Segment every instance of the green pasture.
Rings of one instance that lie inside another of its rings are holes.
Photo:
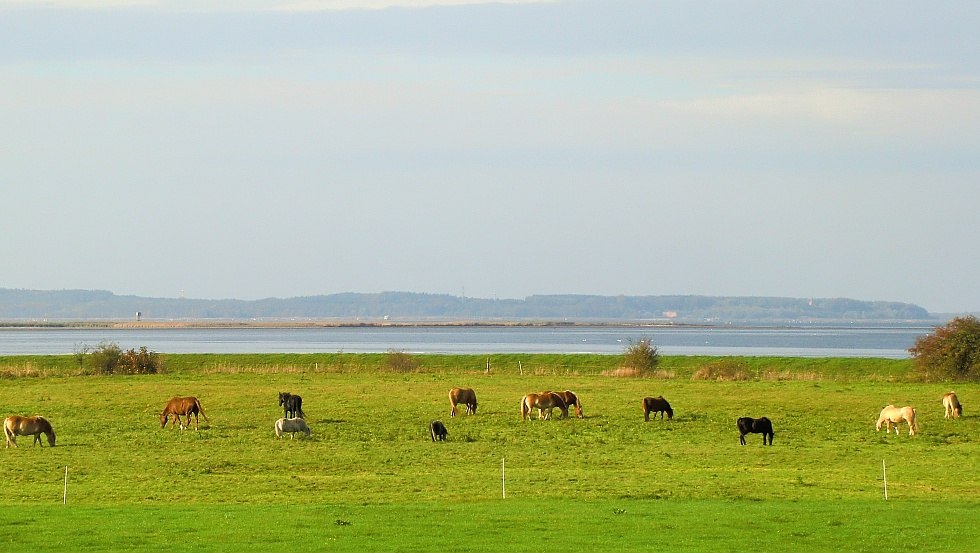
[[[648,544],[679,551],[811,550],[886,551],[980,551],[980,461],[980,417],[973,414],[980,388],[976,383],[916,383],[909,378],[907,360],[745,358],[754,378],[739,382],[691,380],[690,375],[713,358],[665,357],[659,378],[614,378],[615,356],[491,356],[488,374],[486,356],[423,356],[417,369],[402,374],[383,369],[383,356],[336,354],[327,356],[167,356],[165,374],[145,376],[78,375],[69,358],[0,358],[0,413],[45,415],[55,426],[58,448],[33,447],[29,437],[18,438],[19,448],[3,450],[0,492],[0,550],[266,550],[285,545],[298,550],[390,550],[539,551],[544,540],[602,551],[648,550]],[[583,403],[586,419],[520,421],[518,404],[524,393],[556,388],[576,390]],[[210,420],[199,431],[160,429],[159,410],[172,395],[198,395]],[[313,439],[277,439],[273,432],[279,390],[301,393]],[[920,435],[875,433],[874,422],[880,408],[888,403],[914,405],[919,411]],[[735,418],[766,415],[774,421],[776,445],[764,448],[760,435],[749,435],[747,447],[739,446]],[[449,418],[448,389],[457,385],[475,388],[480,402],[477,415]],[[643,422],[640,399],[663,394],[676,410],[673,420]],[[952,387],[965,405],[965,418],[945,421],[939,398]],[[437,418],[449,428],[449,442],[431,443],[426,426]],[[882,461],[886,468],[889,499],[883,499]],[[64,505],[65,466],[68,470],[67,501]]]

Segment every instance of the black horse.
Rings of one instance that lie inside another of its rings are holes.
[[[745,435],[751,433],[763,434],[763,444],[766,445],[767,440],[771,447],[774,434],[771,421],[767,417],[762,417],[757,419],[746,417],[737,418],[737,424],[740,434],[740,444],[744,446],[746,442]]]
[[[287,392],[279,392],[279,405],[284,408],[284,418],[295,418],[293,417],[305,418],[302,408],[302,398],[298,395],[294,395]]]
[[[429,424],[430,434],[433,442],[440,441],[445,441],[447,438],[448,432],[446,428],[442,422],[438,420],[434,420]]]

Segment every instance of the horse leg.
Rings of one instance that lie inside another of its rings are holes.
[[[456,403],[452,402],[451,403],[451,417],[455,417],[456,415]],[[434,438],[433,441],[435,441]]]
[[[193,413],[195,422],[195,431],[198,431],[199,423],[198,415],[195,411],[195,413]],[[188,419],[187,423],[189,428],[190,419],[190,415],[188,415],[187,419]]]
[[[739,437],[740,443],[740,445],[744,446],[746,443],[745,438],[745,434],[743,433],[744,434],[740,434],[740,439]]]

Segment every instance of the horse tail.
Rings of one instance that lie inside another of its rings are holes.
[[[913,408],[912,411],[912,415],[910,423],[910,425],[912,429],[915,433],[918,433],[919,428],[917,422],[917,412],[915,408]]]
[[[198,411],[202,417],[206,420],[204,421],[209,422],[209,420],[205,413],[204,414],[203,408],[200,402],[196,397],[195,399],[195,405],[198,410]]]
[[[526,420],[529,416],[530,409],[528,399],[525,395],[521,400],[521,414],[522,420]]]

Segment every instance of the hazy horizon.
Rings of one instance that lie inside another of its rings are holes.
[[[980,5],[973,2],[848,2],[602,1],[332,0],[154,1],[23,0],[0,3],[0,82],[1,288],[108,290],[115,294],[167,298],[259,299],[395,291],[489,298],[560,294],[653,296],[674,295],[843,298],[911,303],[935,313],[980,312],[980,218],[977,213],[980,172]]]

